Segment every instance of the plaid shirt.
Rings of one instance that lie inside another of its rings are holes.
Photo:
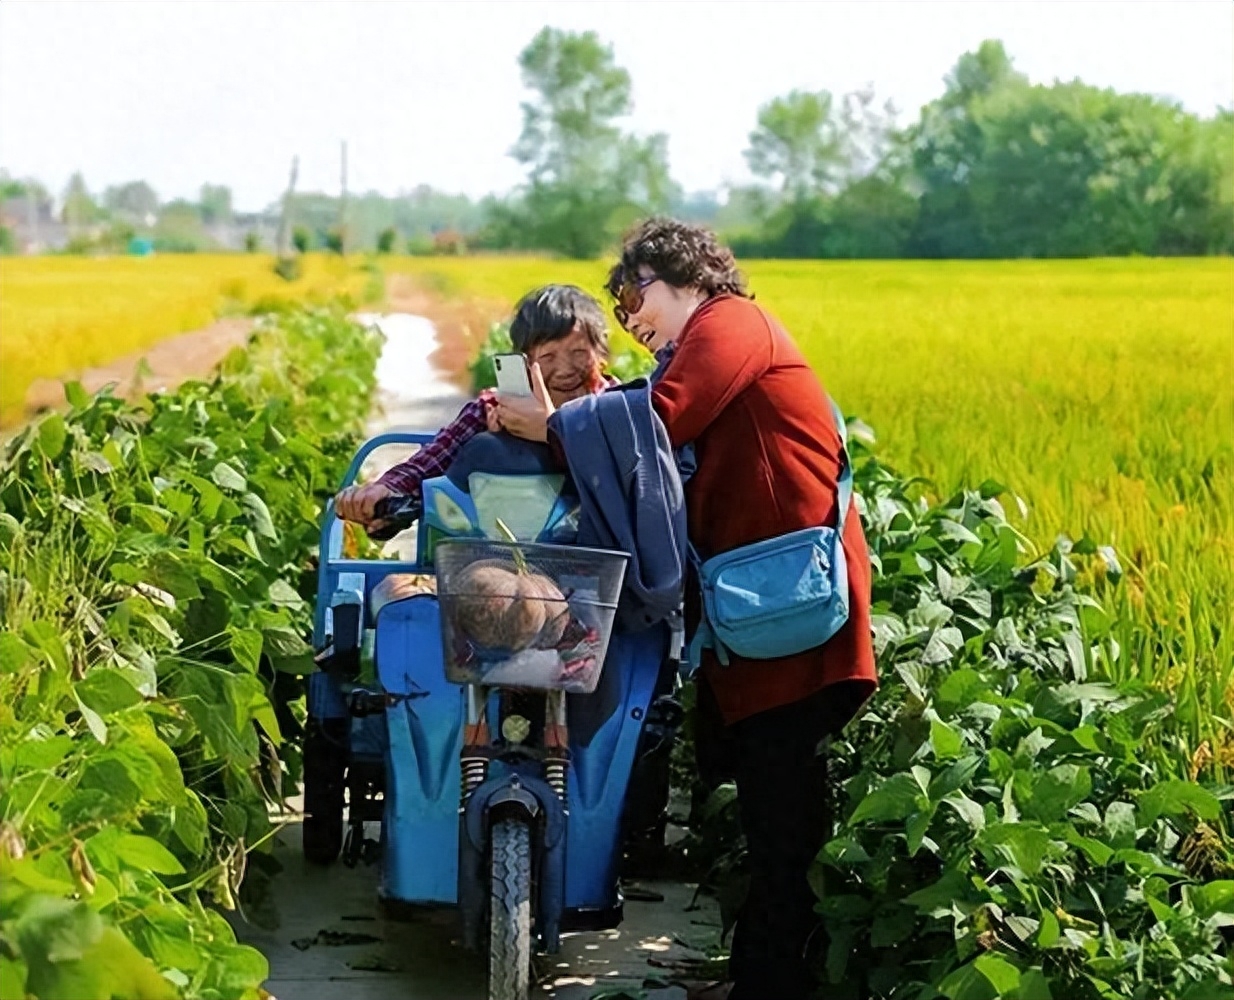
[[[496,403],[497,393],[495,389],[485,389],[473,400],[464,405],[457,417],[440,431],[432,441],[424,445],[406,461],[389,469],[377,481],[401,495],[418,496],[423,480],[444,475],[462,447],[476,435],[487,430],[486,411]],[[591,387],[593,392],[602,392],[621,383],[611,376],[605,375]]]

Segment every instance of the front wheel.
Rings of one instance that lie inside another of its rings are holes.
[[[531,882],[531,842],[528,824],[521,818],[503,818],[494,825],[491,832],[491,878],[488,1000],[527,1000],[530,982],[531,922],[530,886]]]

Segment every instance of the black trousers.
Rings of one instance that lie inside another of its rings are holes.
[[[831,830],[831,801],[823,739],[837,732],[851,714],[852,704],[845,684],[826,689],[803,700],[752,716],[721,730],[714,724],[719,712],[707,684],[700,682],[698,694],[699,716],[696,731],[702,773],[727,764],[735,779],[741,822],[747,843],[750,880],[748,896],[737,917],[730,956],[730,975],[735,984],[728,1000],[806,1000],[817,985],[806,956],[807,945],[819,921],[813,910],[816,900],[807,880],[808,869]],[[817,941],[809,949],[818,955]],[[717,737],[726,745],[717,748]]]

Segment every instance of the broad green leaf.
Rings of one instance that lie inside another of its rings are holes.
[[[181,473],[181,480],[190,485],[198,492],[200,509],[203,516],[210,520],[215,518],[224,499],[224,495],[212,481],[200,476],[189,473]]]
[[[1072,807],[1086,798],[1092,792],[1092,780],[1087,768],[1073,764],[1062,764],[1050,769],[1037,780],[1033,787],[1032,797],[1026,810],[1028,814],[1045,822],[1053,822],[1063,819]]]
[[[303,600],[294,588],[284,580],[279,578],[270,585],[268,592],[269,599],[274,605],[292,608],[299,608],[304,604]]]
[[[1068,828],[1066,838],[1069,843],[1083,852],[1090,862],[1099,867],[1104,867],[1114,854],[1114,849],[1101,841],[1081,835],[1072,828]]]
[[[905,826],[907,848],[910,856],[915,856],[925,841],[937,807],[935,803],[924,803],[920,811],[908,816]],[[931,846],[930,850],[936,850],[935,846]]]
[[[272,657],[272,665],[274,670],[296,676],[309,676],[318,668],[310,651],[298,656],[288,657]]]
[[[252,947],[236,944],[227,949],[219,979],[220,987],[229,994],[239,995],[243,992],[255,992],[270,975],[269,963],[265,956]]]
[[[1135,806],[1127,802],[1117,801],[1110,804],[1107,808],[1104,823],[1110,843],[1115,849],[1135,847],[1137,831]]]
[[[962,792],[957,790],[946,796],[942,801],[951,806],[974,831],[979,831],[985,827],[985,814],[981,806]]]
[[[247,493],[242,497],[242,502],[249,512],[249,520],[253,529],[259,536],[277,540],[278,534],[266,504],[260,497],[253,493]]]
[[[0,996],[7,998],[12,997],[17,998],[27,996],[26,983],[27,985],[28,968],[26,962],[11,958],[0,953]]]
[[[14,750],[14,764],[17,769],[27,771],[40,771],[54,768],[62,762],[73,749],[74,743],[73,738],[65,733],[41,738],[28,737]]]
[[[968,963],[952,971],[938,985],[939,992],[950,1000],[997,1000],[998,996],[988,978],[979,971],[973,963]]]
[[[30,659],[30,649],[22,639],[12,632],[7,630],[0,633],[0,674],[15,673],[21,670]]]
[[[962,668],[949,674],[938,687],[936,695],[939,706],[954,710],[968,706],[981,693],[988,690],[988,684],[980,674],[969,668]]]
[[[1041,922],[1036,941],[1037,947],[1043,949],[1050,949],[1057,943],[1061,936],[1061,927],[1055,914],[1047,909],[1042,909],[1041,914]]]
[[[104,927],[96,943],[82,956],[82,961],[58,966],[55,989],[47,991],[46,996],[83,997],[123,997],[127,1000],[172,1000],[181,995],[174,985],[116,927]]]
[[[1234,880],[1218,880],[1190,888],[1190,898],[1198,916],[1205,920],[1216,914],[1234,915]]]
[[[13,934],[21,944],[21,951],[28,955],[46,956],[46,961],[52,964],[81,960],[102,935],[103,923],[99,916],[82,903],[45,896],[36,896],[26,904],[13,926]],[[31,982],[30,986],[37,988],[39,984]]]
[[[940,760],[950,760],[958,757],[964,752],[964,744],[960,733],[947,724],[936,719],[930,722],[930,742],[936,758]]]
[[[1001,997],[1010,995],[1019,988],[1021,977],[1020,970],[1000,955],[992,951],[982,955],[975,960],[974,965],[990,982],[996,991],[996,995]]]
[[[1020,941],[1027,942],[1036,934],[1040,926],[1040,921],[1035,919],[1012,913],[1004,918],[1004,923]]]
[[[202,593],[192,570],[187,564],[184,557],[171,552],[161,552],[154,555],[148,564],[147,575],[148,582],[172,595],[178,601],[187,601],[200,598]]]
[[[284,626],[278,626],[263,629],[263,649],[273,658],[293,658],[312,653],[312,648],[294,629]]]
[[[1149,826],[1162,815],[1183,816],[1193,813],[1201,819],[1212,821],[1217,819],[1220,813],[1220,802],[1211,792],[1194,782],[1179,780],[1171,780],[1157,783],[1140,797],[1138,804],[1138,818],[1141,826]]]
[[[43,653],[57,671],[64,675],[68,674],[70,669],[68,653],[61,634],[51,622],[41,620],[27,624],[23,630],[25,640]]]
[[[40,860],[28,854],[5,865],[5,880],[11,880],[41,893],[46,893],[58,896],[65,896],[77,891],[70,870],[61,855],[44,855]]]
[[[954,625],[936,629],[932,634],[921,656],[922,662],[928,665],[937,665],[951,661],[957,651],[963,647],[964,643],[963,634]]]
[[[1017,823],[1000,823],[989,826],[978,835],[978,845],[991,847],[993,856],[1008,862],[1027,878],[1032,878],[1040,873],[1043,863],[1053,850],[1053,843],[1047,831],[1032,825]]]
[[[247,490],[247,479],[226,462],[219,462],[214,467],[211,473],[211,477],[216,484],[225,489],[241,492]]]
[[[67,438],[67,432],[64,418],[59,414],[53,413],[42,420],[38,425],[38,444],[39,450],[44,457],[53,461],[61,455]]]
[[[85,704],[103,716],[122,711],[143,701],[142,696],[118,669],[107,667],[94,667],[76,686],[76,693]]]
[[[232,633],[229,640],[229,647],[232,654],[238,664],[251,673],[256,673],[259,667],[263,643],[262,633],[252,629],[238,630]]]
[[[969,755],[949,765],[932,779],[928,791],[929,797],[935,801],[939,801],[951,793],[962,788],[971,780],[981,767],[982,763],[981,757],[975,754]]]
[[[184,867],[173,854],[157,841],[147,836],[135,834],[124,834],[115,841],[114,849],[117,856],[123,861],[136,868],[163,874],[184,874]]]
[[[205,809],[197,795],[190,790],[186,794],[182,803],[175,808],[173,827],[174,832],[188,850],[195,855],[200,855],[203,849],[208,831],[208,819]]]
[[[78,698],[77,703],[78,708],[91,733],[100,744],[106,744],[108,735],[107,727],[100,715]]]
[[[82,409],[90,405],[90,396],[79,381],[75,380],[71,380],[63,383],[66,400],[74,409]]]
[[[864,798],[858,805],[849,821],[850,826],[865,822],[879,822],[904,819],[917,809],[922,792],[917,780],[912,774],[901,772],[894,775]]]
[[[959,522],[947,519],[940,519],[937,523],[937,535],[948,540],[970,543],[981,544],[981,539],[968,528]]]

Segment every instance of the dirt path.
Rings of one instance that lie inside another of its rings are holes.
[[[116,384],[118,394],[129,396],[142,392],[172,390],[187,379],[208,375],[231,350],[245,344],[254,324],[250,318],[230,318],[220,320],[206,328],[177,335],[163,340],[143,351],[120,358],[104,366],[87,369],[76,376],[88,393],[93,393],[110,384]],[[66,404],[61,380],[71,380],[74,373],[67,373],[57,379],[41,378],[32,383],[25,396],[25,410],[28,417]],[[143,372],[140,364],[144,357],[148,371]]]
[[[174,335],[144,350],[115,360],[105,365],[34,381],[27,391],[24,405],[27,418],[66,405],[62,382],[76,378],[90,394],[108,385],[115,385],[119,394],[128,396],[145,391],[164,391],[173,389],[187,379],[206,377],[233,348],[243,346],[255,323],[251,318],[224,318],[205,328]],[[493,322],[502,318],[507,308],[502,302],[479,300],[447,300],[426,291],[409,275],[390,275],[386,284],[386,301],[380,312],[403,313],[426,317],[437,329],[437,342],[428,359],[444,380],[465,393],[469,388],[466,366]],[[149,372],[141,373],[141,363],[144,358]]]

